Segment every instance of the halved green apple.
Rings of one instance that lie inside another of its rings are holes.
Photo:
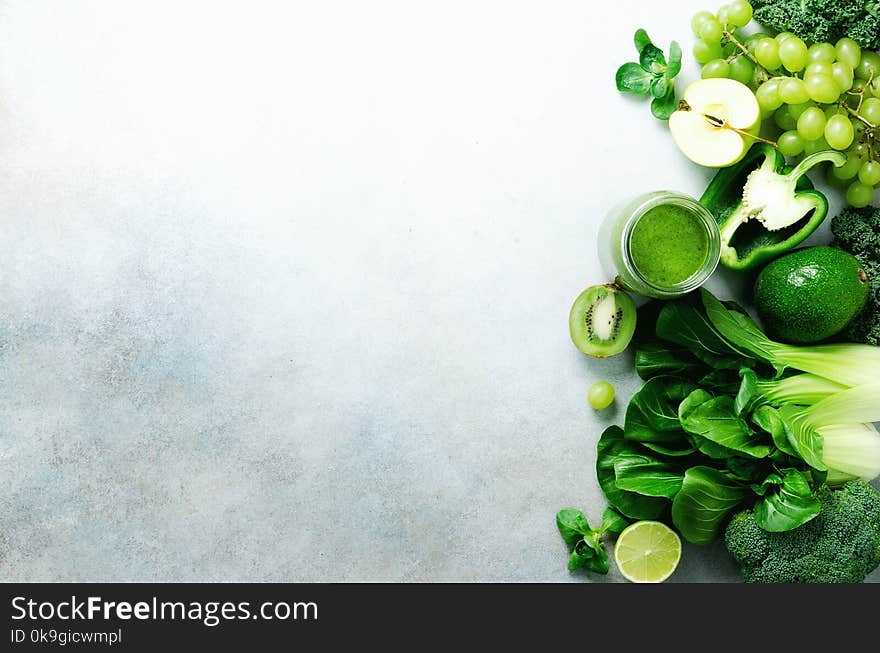
[[[731,79],[711,78],[694,81],[685,90],[678,109],[670,116],[669,126],[674,142],[687,157],[699,165],[715,168],[725,167],[740,161],[754,142],[753,136],[758,136],[761,124],[760,108],[753,92],[746,85]]]

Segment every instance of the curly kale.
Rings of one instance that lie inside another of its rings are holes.
[[[754,19],[760,23],[780,31],[790,31],[809,42],[828,42],[835,43],[839,38],[847,36],[855,40],[864,48],[875,50],[880,48],[880,3],[876,0],[750,0],[754,10]]]
[[[867,207],[862,209],[846,209],[831,221],[831,228],[834,238],[831,244],[852,254],[858,259],[866,273],[871,285],[868,302],[865,307],[845,329],[841,336],[846,340],[856,342],[864,342],[880,347],[880,208]]]
[[[744,581],[751,583],[859,583],[880,564],[880,492],[862,481],[850,481],[835,490],[824,486],[816,492],[822,506],[819,514],[812,520],[794,530],[783,532],[767,532],[758,525],[751,509],[739,512],[730,520],[725,533],[725,543],[728,550],[741,567]]]

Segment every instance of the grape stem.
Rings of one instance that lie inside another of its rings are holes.
[[[745,56],[769,76],[771,76],[769,71],[762,65],[758,61],[756,57],[729,31],[725,29],[722,33],[725,38],[736,46],[741,52]]]

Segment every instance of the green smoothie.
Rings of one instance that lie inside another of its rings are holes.
[[[644,277],[657,286],[671,287],[686,280],[703,267],[709,252],[709,240],[706,228],[699,216],[685,208],[674,204],[660,204],[649,209],[637,220],[630,237],[630,253],[633,264]]]

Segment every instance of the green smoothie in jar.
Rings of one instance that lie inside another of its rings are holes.
[[[714,217],[693,198],[669,191],[661,191],[640,196],[609,216],[603,225],[599,244],[600,258],[619,284],[632,291],[648,297],[665,298],[680,296],[697,288],[713,273],[720,257],[720,237]]]

